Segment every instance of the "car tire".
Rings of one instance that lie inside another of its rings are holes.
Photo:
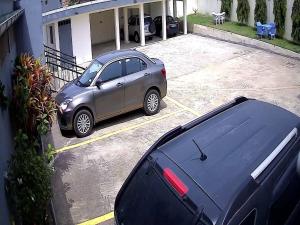
[[[154,89],[150,89],[146,94],[144,100],[144,110],[146,115],[153,115],[159,112],[160,108],[160,95],[158,91]]]
[[[134,40],[137,44],[138,43],[140,42],[140,38],[138,33],[136,32],[135,32],[134,36]]]
[[[89,136],[93,128],[94,123],[92,114],[87,110],[84,109],[77,112],[74,118],[73,127],[73,128],[75,132],[78,137],[84,137]]]

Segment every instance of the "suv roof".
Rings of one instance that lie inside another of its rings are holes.
[[[255,100],[247,100],[216,115],[195,126],[159,147],[155,150],[165,155],[180,168],[223,210],[230,204],[238,192],[247,187],[247,181],[252,180],[251,174],[274,150],[280,143],[300,122],[299,117],[281,108],[270,104]],[[200,160],[200,152],[193,140],[198,144],[202,151],[208,158],[203,161]]]

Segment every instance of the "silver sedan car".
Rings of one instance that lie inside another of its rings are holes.
[[[74,130],[78,137],[83,137],[89,135],[92,131],[93,126],[98,122],[142,107],[147,115],[152,115],[159,112],[161,99],[166,96],[167,90],[166,70],[163,62],[158,59],[148,57],[144,54],[135,50],[120,50],[114,51],[101,55],[94,59],[84,73],[77,79],[65,85],[58,93],[56,97],[56,102],[59,107],[58,114],[58,120],[61,130]]]

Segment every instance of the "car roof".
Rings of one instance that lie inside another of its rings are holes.
[[[136,50],[132,49],[128,49],[124,50],[116,50],[105,53],[98,56],[96,58],[100,63],[105,64],[110,61],[117,58],[129,56],[135,56],[144,57],[146,56],[142,53]]]
[[[279,144],[291,131],[295,127],[299,126],[300,121],[299,117],[284,109],[270,104],[255,100],[247,100],[211,118],[183,133],[156,149],[169,158],[191,178],[221,209],[225,210],[237,193],[238,192],[245,189],[248,181],[252,179],[251,174],[271,153]],[[193,140],[193,138],[208,158],[202,162],[200,159],[200,152]]]

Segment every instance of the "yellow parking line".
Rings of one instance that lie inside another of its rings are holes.
[[[109,133],[96,137],[92,138],[82,142],[76,144],[70,145],[58,149],[54,152],[59,153],[75,148],[97,141],[110,137],[117,134],[123,133],[123,132],[138,128],[143,126],[147,124],[151,124],[152,123],[169,117],[174,115],[180,112],[184,111],[184,109],[182,109],[175,112],[169,113],[163,116],[149,120],[146,121],[136,125],[131,126],[115,131]]]
[[[113,218],[114,218],[114,214],[115,213],[112,212],[108,213],[102,216],[95,218],[79,224],[77,225],[94,225],[102,223]]]
[[[170,101],[172,102],[184,110],[188,111],[197,116],[200,116],[200,114],[196,111],[180,103],[174,99],[167,96],[165,98]]]

